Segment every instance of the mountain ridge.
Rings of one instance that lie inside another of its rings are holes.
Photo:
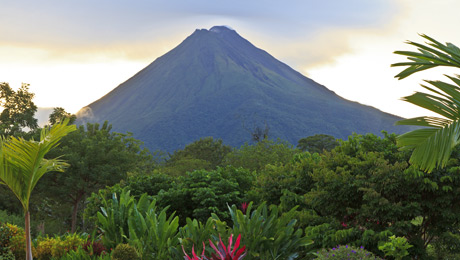
[[[210,30],[198,29],[173,49],[157,59],[104,96],[87,106],[92,111],[94,118],[88,121],[97,122],[107,120],[113,124],[114,130],[124,132],[133,132],[135,137],[145,142],[147,147],[153,150],[158,149],[169,151],[182,148],[187,144],[205,136],[210,136],[223,139],[225,143],[238,146],[251,139],[243,125],[254,125],[251,128],[267,123],[270,128],[270,137],[283,139],[295,144],[300,138],[319,133],[330,134],[338,138],[345,138],[353,132],[360,133],[372,132],[378,134],[381,130],[398,131],[393,122],[402,118],[381,111],[375,108],[344,99],[332,91],[301,74],[263,50],[258,48],[238,34],[235,30],[222,26],[214,26]]]

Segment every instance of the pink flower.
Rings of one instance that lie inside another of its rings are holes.
[[[246,211],[248,207],[248,203],[247,202],[243,202],[241,205],[241,210],[243,214],[246,214]]]

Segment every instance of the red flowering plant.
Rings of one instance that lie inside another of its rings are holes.
[[[233,239],[233,235],[230,235],[229,241],[227,246],[223,243],[221,238],[218,239],[221,241],[217,242],[217,248],[210,239],[210,246],[216,251],[216,255],[213,252],[210,259],[205,256],[205,246],[203,241],[203,250],[200,258],[194,251],[194,246],[192,249],[192,257],[188,256],[183,247],[182,248],[185,255],[184,258],[185,260],[240,260],[244,258],[246,254],[245,249],[247,248],[244,246],[238,250],[240,244],[241,234],[237,238],[235,244],[232,249]]]
[[[241,210],[243,214],[247,214],[246,213],[248,207],[248,203],[247,202],[243,202],[241,205]]]
[[[85,242],[85,243],[82,247],[88,254],[93,255],[100,256],[100,255],[105,253],[106,251],[106,249],[100,241],[93,241],[89,240]]]
[[[209,260],[205,255],[205,244],[203,241],[203,250],[201,256],[202,257],[198,257],[195,252],[194,249],[194,245],[192,248],[192,257],[188,256],[188,255],[185,251],[184,247],[182,244],[182,249],[185,255],[184,258],[186,260]]]

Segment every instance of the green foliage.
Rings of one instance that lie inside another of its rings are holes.
[[[184,176],[188,172],[192,172],[196,170],[209,170],[213,168],[209,162],[205,160],[187,157],[184,157],[169,163],[165,166],[159,169],[155,169],[154,173],[166,174],[165,175],[178,177],[179,176]]]
[[[288,164],[282,165],[268,165],[262,170],[257,173],[254,187],[247,196],[253,201],[260,203],[265,201],[269,204],[273,204],[278,205],[282,203],[284,208],[291,208],[297,205],[302,208],[306,207],[303,196],[306,192],[311,190],[313,183],[312,179],[309,173],[313,170],[313,166],[322,158],[317,154],[311,154],[307,152],[295,154]]]
[[[221,166],[223,161],[225,157],[232,149],[229,145],[224,145],[221,139],[215,140],[211,137],[207,137],[205,138],[200,138],[199,140],[187,145],[183,150],[176,150],[170,157],[166,164],[168,168],[174,167],[181,164],[183,162],[190,162],[190,160],[198,160],[203,162],[203,168],[192,168],[172,174],[177,176],[184,175],[188,171],[190,172],[194,170],[204,169],[209,170],[215,169],[217,166]]]
[[[245,214],[239,210],[234,205],[229,209],[233,224],[233,226],[230,231],[233,234],[241,234],[241,241],[247,248],[247,259],[295,259],[300,255],[298,253],[313,242],[307,237],[302,235],[302,230],[294,228],[297,220],[293,219],[296,209],[294,208],[287,212],[281,213],[275,204],[269,207],[264,203],[252,211],[252,203],[250,203]]]
[[[362,245],[376,254],[381,254],[377,248],[377,243],[386,239],[386,237],[374,237],[379,234],[384,235],[387,231],[390,235],[405,236],[413,247],[408,250],[411,256],[426,257],[425,247],[440,234],[449,230],[458,223],[460,215],[459,208],[450,206],[460,204],[460,191],[454,188],[460,184],[459,169],[455,167],[457,159],[452,160],[452,166],[442,171],[437,171],[427,174],[407,165],[408,153],[395,150],[395,143],[392,136],[387,136],[382,139],[371,136],[361,136],[355,135],[328,153],[321,155],[321,159],[311,166],[312,170],[308,173],[312,178],[314,188],[305,193],[306,202],[321,216],[334,217],[334,221],[324,219],[324,223],[330,224],[330,231],[322,236],[335,236],[337,231],[346,232],[345,241],[335,241],[331,238],[316,240],[315,248],[330,248],[335,245],[348,243],[354,245]]]
[[[388,236],[393,234],[389,230],[384,230],[380,232],[376,232],[370,229],[366,230],[352,227],[345,228],[339,223],[332,221],[330,223],[326,223],[308,226],[305,230],[306,235],[314,241],[315,241],[311,248],[314,249],[319,250],[323,248],[332,248],[339,244],[346,244],[356,246],[363,246],[374,252],[378,252],[377,247],[379,242],[387,239]]]
[[[167,217],[166,212],[166,208],[159,212],[157,212],[155,200],[149,203],[146,195],[140,197],[138,202],[133,205],[133,210],[128,219],[129,231],[129,242],[137,248],[142,256],[143,259],[150,259],[167,260],[171,259],[173,255],[179,255],[177,248],[179,244],[179,232],[178,234],[179,221],[178,217],[173,214]]]
[[[421,85],[430,93],[417,92],[409,96],[403,98],[403,100],[428,110],[438,115],[437,117],[431,116],[419,117],[398,121],[397,124],[402,125],[411,125],[424,127],[409,132],[398,137],[398,144],[403,147],[414,149],[410,159],[410,163],[423,170],[429,172],[436,168],[442,168],[446,166],[449,160],[452,151],[459,143],[460,132],[458,104],[460,100],[460,76],[446,76],[451,80],[453,84],[440,81],[424,81],[432,86]],[[460,68],[460,49],[452,43],[443,44],[426,35],[420,35],[427,41],[425,45],[409,41],[408,44],[412,45],[418,48],[418,52],[406,51],[397,51],[394,53],[406,56],[409,61],[400,63],[392,64],[392,66],[403,66],[408,67],[394,77],[402,79],[420,71],[440,66],[444,66]]]
[[[37,238],[34,242],[33,253],[34,258],[42,260],[49,260],[53,258],[57,258],[58,259],[71,251],[74,251],[85,244],[86,239],[77,234],[67,234],[61,237],[60,236],[50,237],[46,236]]]
[[[126,181],[122,181],[114,186],[108,186],[103,189],[101,189],[96,193],[92,193],[90,197],[85,201],[86,205],[84,213],[84,218],[86,222],[95,222],[97,218],[97,213],[102,205],[104,198],[109,205],[112,201],[111,198],[114,193],[119,195],[122,191],[122,189],[129,190],[130,194],[136,198],[138,198],[145,193],[150,196],[155,196],[162,190],[167,191],[174,185],[176,178],[162,173],[153,173],[151,174],[141,174],[130,176]]]
[[[31,194],[40,179],[48,172],[55,171],[62,172],[67,165],[65,162],[57,158],[53,159],[45,159],[45,155],[52,149],[58,146],[60,140],[69,133],[75,130],[75,126],[67,126],[68,121],[66,120],[61,123],[55,125],[50,129],[46,128],[42,129],[39,142],[11,136],[8,139],[2,138],[0,144],[1,148],[0,155],[0,183],[8,186],[21,203],[23,207],[25,218],[26,248],[27,254],[27,260],[32,258],[30,226],[30,216],[29,205]]]
[[[71,231],[74,232],[77,228],[77,224],[82,227],[81,223],[78,223],[79,217],[84,209],[84,201],[92,192],[96,192],[102,188],[113,185],[127,178],[129,172],[133,173],[147,171],[153,167],[151,157],[146,150],[140,148],[141,142],[135,139],[129,134],[123,134],[111,132],[111,126],[106,121],[103,125],[93,124],[88,124],[86,126],[79,126],[78,130],[72,133],[62,140],[61,146],[55,150],[53,155],[64,155],[70,165],[65,174],[46,177],[39,188],[41,192],[59,207],[67,209],[64,216],[57,214],[57,210],[54,206],[50,209],[55,213],[55,218],[67,219],[71,219]],[[71,216],[67,212],[72,212]]]
[[[10,214],[5,210],[0,210],[0,225],[3,221],[3,223],[7,223],[16,225],[22,227],[24,227],[24,218],[25,217],[14,214]]]
[[[7,224],[8,228],[12,231],[13,235],[10,240],[10,249],[14,255],[16,260],[25,260],[26,258],[26,235],[24,229],[15,225]]]
[[[61,107],[56,107],[52,110],[54,111],[49,115],[49,124],[52,125],[53,125],[60,122],[65,119],[67,119],[69,120],[69,124],[73,124],[75,122],[76,118],[76,116],[65,111],[65,109]]]
[[[0,115],[0,134],[3,136],[13,135],[15,136],[24,135],[24,128],[27,128],[31,130],[38,128],[37,119],[34,118],[34,115],[37,110],[37,106],[32,101],[34,94],[29,92],[28,85],[23,83],[21,87],[16,91],[11,88],[8,83],[4,82],[0,84],[0,105],[3,109]]]
[[[254,171],[259,171],[265,168],[267,164],[276,165],[280,164],[282,165],[288,163],[292,158],[294,154],[298,152],[293,148],[291,144],[279,140],[275,142],[275,141],[265,139],[253,145],[246,144],[228,154],[225,159],[225,164],[234,166],[235,167],[242,167]]]
[[[226,210],[227,204],[239,204],[243,202],[244,194],[251,189],[253,181],[253,174],[245,169],[228,166],[223,168],[218,167],[217,169],[212,171],[200,170],[189,173],[185,176],[179,178],[170,189],[166,191],[162,190],[155,197],[160,207],[165,207],[169,206],[170,212],[175,212],[183,222],[188,217],[197,219],[202,222],[207,220],[211,213],[216,214],[223,219],[229,219],[229,215]]]
[[[113,200],[112,201],[113,194],[117,194],[118,197],[122,192],[123,188],[121,188],[120,184],[117,184],[113,186],[108,186],[105,188],[100,190],[96,193],[93,192],[90,197],[86,201],[86,206],[84,212],[84,218],[85,222],[96,223],[97,221],[97,217],[98,213],[102,207],[108,208],[111,204]],[[128,190],[130,188],[125,188]]]
[[[227,230],[227,226],[225,223],[218,221],[211,217],[209,217],[207,221],[203,225],[203,223],[194,219],[187,218],[186,225],[179,229],[179,240],[183,249],[187,252],[191,252],[193,249],[197,252],[202,252],[204,248],[207,252],[206,255],[211,255],[211,250],[209,247],[203,248],[203,242],[207,241],[211,239],[216,239],[220,233],[225,234]]]
[[[111,255],[106,253],[99,255],[95,255],[89,254],[84,250],[81,247],[74,251],[70,251],[66,254],[59,258],[52,258],[52,260],[111,260]]]
[[[15,196],[13,192],[5,185],[0,185],[0,197],[3,198],[12,198],[10,199],[1,199],[0,202],[0,209],[2,209],[5,213],[6,214],[21,215],[22,217],[23,213],[22,205],[18,203],[17,202],[14,198]],[[3,213],[1,213],[3,217]],[[22,222],[24,222],[23,219]]]
[[[119,195],[119,200],[116,193],[114,193],[110,202],[103,197],[101,212],[97,212],[97,225],[99,229],[103,232],[102,240],[106,248],[114,248],[116,245],[127,242],[127,237],[129,234],[128,219],[132,211],[135,202],[133,198],[128,190],[124,189]]]
[[[115,192],[112,198],[112,202],[108,203],[104,198],[103,202],[104,206],[98,214],[98,225],[102,233],[102,241],[107,248],[113,248],[117,245],[123,243],[129,243],[135,247],[144,259],[169,259],[174,255],[178,255],[179,239],[179,218],[171,214],[168,218],[166,213],[167,207],[158,212],[155,200],[151,201],[145,193],[137,200],[132,196],[128,190],[124,189],[119,195],[120,200]]]
[[[410,245],[405,237],[397,237],[394,235],[389,237],[389,241],[380,243],[382,244],[377,248],[385,253],[385,256],[389,256],[393,257],[397,260],[401,260],[405,256],[409,255],[408,249],[414,246]]]
[[[455,259],[460,258],[460,235],[457,230],[455,233],[450,232],[446,232],[436,237],[434,241],[429,245],[427,249],[429,256],[435,259],[441,260],[442,259]]]
[[[2,254],[0,254],[0,260],[15,260],[15,257],[11,250],[8,250],[6,253]]]
[[[159,173],[155,173],[147,175],[145,174],[141,175],[137,175],[129,177],[127,181],[121,184],[132,192],[130,193],[136,197],[140,197],[141,195],[145,193],[151,196],[157,195],[161,190],[166,191],[173,187],[173,184],[176,178],[165,174]]]
[[[324,151],[329,151],[333,149],[335,147],[339,145],[339,143],[334,137],[330,135],[321,134],[317,134],[315,135],[300,139],[298,142],[297,148],[303,151],[307,151],[313,154],[314,153],[321,153]]]
[[[328,249],[323,249],[316,254],[317,256],[315,259],[321,260],[326,259],[348,259],[353,260],[357,259],[370,260],[377,260],[382,258],[377,257],[370,252],[366,250],[362,247],[359,248],[347,245],[341,245]]]
[[[12,253],[10,249],[11,239],[13,237],[13,233],[11,229],[4,223],[0,222],[0,257],[8,255]]]
[[[118,244],[114,250],[113,250],[111,258],[113,260],[125,260],[127,259],[136,260],[140,259],[139,255],[136,249],[128,244]]]

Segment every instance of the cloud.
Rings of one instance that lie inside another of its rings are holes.
[[[394,6],[391,2],[380,0],[371,1],[365,0],[355,0],[345,1],[341,0],[319,1],[314,0],[268,1],[257,0],[251,1],[216,1],[212,2],[203,0],[189,1],[155,1],[139,0],[126,2],[105,0],[95,1],[88,0],[76,1],[15,1],[7,0],[0,11],[0,23],[9,25],[0,27],[0,33],[4,36],[1,44],[12,44],[16,46],[28,46],[32,45],[36,48],[49,49],[56,52],[67,49],[73,51],[88,52],[120,50],[130,56],[137,57],[136,51],[126,50],[128,46],[149,53],[148,44],[157,47],[155,43],[168,41],[178,35],[183,38],[196,28],[209,27],[220,22],[234,22],[229,25],[237,29],[249,28],[248,32],[258,32],[276,37],[285,37],[293,40],[302,39],[306,35],[313,36],[326,28],[374,26],[390,16]]]

